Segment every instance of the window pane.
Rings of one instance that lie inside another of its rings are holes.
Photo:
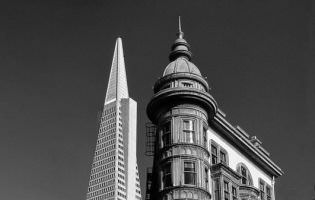
[[[237,192],[235,187],[233,185],[232,188],[232,194],[233,196],[237,196]]]
[[[247,183],[247,179],[244,177],[242,177],[242,184],[246,185]]]
[[[163,142],[163,146],[167,146],[170,145],[171,141],[170,138],[171,140],[170,135],[170,133],[165,133],[167,134],[163,134],[162,138]]]
[[[184,171],[190,171],[194,172],[195,170],[195,163],[191,162],[185,162],[184,165]]]
[[[246,177],[247,175],[246,170],[242,165],[241,167],[241,175]]]
[[[190,132],[185,131],[184,133],[185,137],[185,142],[190,143],[194,143],[194,132],[188,131]]]
[[[168,122],[164,125],[164,132],[169,132],[171,129],[171,124],[172,123]]]
[[[220,154],[220,159],[222,163],[226,163],[226,154],[225,153],[221,151]]]
[[[215,200],[220,200],[220,185],[218,180],[215,180],[214,185],[215,196]]]
[[[203,129],[203,137],[204,147],[207,148],[207,134],[205,126]]]
[[[166,174],[171,173],[171,163],[167,163],[164,167],[164,173]]]
[[[266,188],[266,190],[267,200],[271,200],[271,189],[268,185]]]
[[[184,120],[184,128],[183,126],[184,130],[193,130],[193,121],[191,120]]]
[[[242,165],[241,168],[241,173],[242,179],[241,180],[242,184],[246,184],[244,185],[248,184],[247,177],[247,172],[246,167],[245,169]]]
[[[217,150],[216,146],[212,145],[211,146],[212,161],[212,164],[216,164],[217,162]]]
[[[171,163],[166,163],[168,164],[164,165],[163,170],[163,179],[164,187],[167,187],[172,186],[172,180],[171,167]]]
[[[184,179],[185,184],[190,184],[195,185],[196,183],[196,174],[194,173],[189,172],[185,172],[184,177],[185,181]]]
[[[229,190],[229,183],[225,181],[224,182],[224,190],[227,191]]]
[[[260,190],[263,191],[264,191],[264,183],[260,181]]]
[[[217,148],[216,147],[212,145],[211,148],[211,150],[212,154],[217,155]]]
[[[167,174],[169,175],[165,175],[164,178],[164,186],[167,187],[172,186],[171,174]]]
[[[195,185],[196,183],[196,172],[195,163],[193,162],[184,162],[184,183],[186,184],[190,184]]]

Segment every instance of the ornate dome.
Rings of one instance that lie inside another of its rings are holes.
[[[179,20],[179,30],[177,34],[178,38],[175,41],[171,48],[171,51],[169,56],[169,60],[171,61],[165,69],[163,75],[164,76],[175,73],[189,73],[201,76],[201,74],[198,68],[191,62],[190,62],[192,55],[191,51],[190,50],[190,46],[184,38],[184,34],[181,29],[180,17]]]
[[[163,75],[164,76],[174,73],[190,73],[201,76],[201,74],[199,70],[196,65],[195,65],[191,62],[185,57],[178,57],[177,59],[168,64],[168,65],[165,69]]]

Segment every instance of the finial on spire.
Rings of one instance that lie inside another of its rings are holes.
[[[181,25],[181,18],[179,15],[178,21],[179,19],[178,24],[179,22],[178,26],[179,24],[179,30],[178,34],[177,34],[179,38],[183,39],[184,33],[182,32]]]
[[[171,48],[171,52],[169,56],[170,61],[173,61],[180,57],[185,57],[189,60],[191,60],[192,53],[190,51],[190,47],[186,40],[184,38],[184,32],[182,31],[181,20],[180,16],[179,15],[178,22],[178,33],[176,34],[178,38],[175,41]]]

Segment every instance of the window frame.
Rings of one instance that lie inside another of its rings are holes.
[[[220,200],[221,195],[220,192],[221,189],[220,180],[219,178],[213,180],[214,195],[215,200]]]
[[[267,184],[266,185],[266,200],[272,200],[272,191],[273,193],[271,186]],[[268,191],[269,189],[269,193],[268,195]]]
[[[173,186],[172,173],[172,162],[168,162],[164,164],[162,168],[162,178],[163,188],[171,187]],[[166,184],[167,182],[169,179],[169,184]],[[166,167],[168,166],[169,168]],[[167,169],[169,170],[166,170]]]
[[[182,121],[182,137],[183,135],[182,141],[185,143],[189,143],[191,144],[196,143],[196,135],[195,133],[196,129],[195,120],[190,118],[183,118]],[[186,122],[188,122],[188,128],[185,127]]]
[[[192,185],[196,186],[197,184],[197,162],[194,160],[184,160],[183,163],[183,175],[184,173],[183,180],[184,178],[183,183],[186,185]],[[190,169],[193,169],[193,171],[189,170],[186,169],[185,164],[188,163],[193,164],[193,168]],[[187,179],[193,177],[193,183],[186,182],[186,176],[187,174]]]
[[[232,200],[237,200],[238,196],[237,186],[233,185],[232,186],[232,191],[231,192],[232,196]]]
[[[265,182],[260,178],[259,179],[259,186],[260,196],[261,200],[266,200],[265,188],[266,186]]]
[[[208,189],[209,187],[209,170],[208,166],[204,164],[204,168],[205,178],[205,188]]]
[[[184,80],[186,81],[181,81],[180,85],[183,87],[188,88],[193,88],[194,87],[194,83],[190,81]]]
[[[207,131],[207,127],[204,125],[203,124],[202,130],[203,140],[203,144],[206,149],[208,149],[208,144]]]
[[[222,148],[220,148],[220,154],[219,152],[220,159],[220,163],[222,163],[226,165],[228,165],[228,158],[227,154],[228,156],[227,151]],[[223,159],[222,154],[223,156],[224,154],[224,162]]]
[[[213,165],[218,163],[218,145],[213,142],[211,142],[211,164]],[[214,154],[214,149],[216,150]]]
[[[169,146],[172,142],[171,134],[172,126],[171,120],[164,122],[162,126],[161,127],[161,133],[162,147],[164,147]],[[168,126],[168,130],[167,128]]]
[[[226,180],[223,180],[223,188],[224,198],[223,196],[224,200],[230,200],[230,182]]]
[[[251,174],[249,170],[244,163],[238,163],[237,166],[237,171],[241,177],[241,183],[242,185],[247,185],[252,186],[253,184],[252,178]],[[243,176],[242,172],[242,168],[245,169],[246,173],[246,176]],[[244,184],[243,182],[243,178],[246,179],[246,183]]]

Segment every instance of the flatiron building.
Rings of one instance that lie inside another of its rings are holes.
[[[128,90],[125,66],[122,42],[121,38],[117,38],[116,42],[106,94],[103,110],[101,116],[97,141],[89,181],[87,196],[86,200],[134,200],[141,199],[140,183],[137,164],[136,150],[137,134],[137,103],[129,97]]]
[[[173,44],[169,56],[170,63],[165,67],[162,77],[155,82],[153,89],[154,93],[147,107],[147,115],[156,128],[153,159],[153,169],[149,174],[146,199],[151,200],[275,200],[275,179],[283,174],[282,170],[272,161],[269,152],[264,149],[260,140],[255,136],[251,136],[238,126],[234,126],[229,122],[213,96],[206,78],[202,74],[198,67],[192,61],[192,55],[189,44],[185,39],[179,22],[178,36]],[[211,59],[206,67],[211,67]]]

